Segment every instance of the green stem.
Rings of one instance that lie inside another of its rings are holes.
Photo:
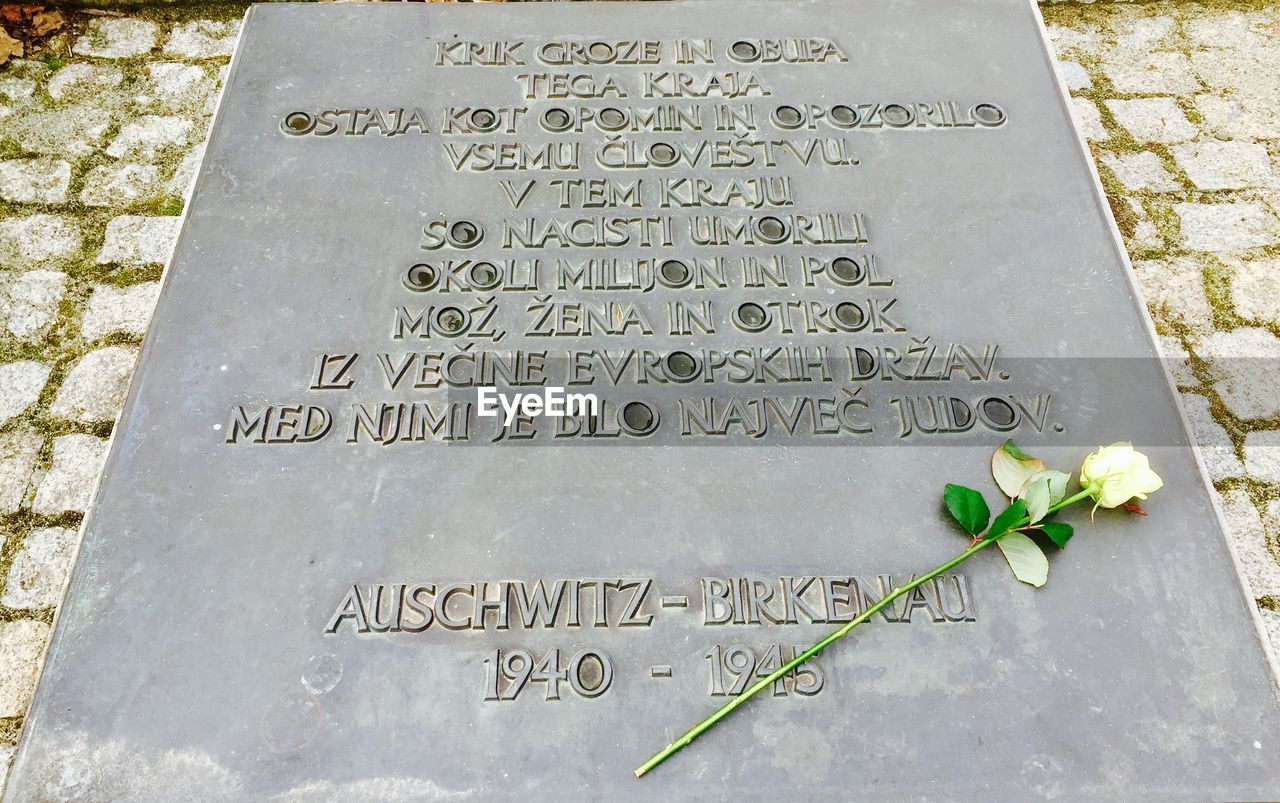
[[[641,777],[690,743],[756,694],[788,674],[885,608],[902,595],[967,561],[973,555],[997,542],[1006,533],[1001,533],[993,537],[983,538],[955,557],[907,584],[895,587],[892,591],[863,612],[774,671],[729,701],[650,758],[634,771],[637,778]],[[1095,489],[1086,488],[1048,508],[1053,512],[1090,496]],[[1011,526],[1009,532],[1030,523],[1029,517],[1025,517]]]
[[[1067,497],[1055,504],[1050,506],[1048,513],[1054,512],[1092,495],[1099,490],[1099,486],[1089,486],[1082,489],[1074,495]]]

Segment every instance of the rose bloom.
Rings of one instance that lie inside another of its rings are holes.
[[[1104,508],[1115,508],[1134,498],[1145,500],[1149,494],[1161,488],[1164,482],[1150,467],[1148,459],[1144,454],[1135,450],[1130,442],[1119,442],[1100,448],[1085,459],[1080,472],[1080,483],[1084,488],[1097,487],[1092,494],[1098,505]]]

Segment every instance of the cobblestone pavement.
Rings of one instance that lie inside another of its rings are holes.
[[[244,7],[217,6],[106,16],[73,14],[73,28],[30,58],[0,69],[0,781],[8,767],[77,539],[150,312]],[[1080,124],[1088,139],[1167,353],[1176,356],[1183,396],[1260,608],[1275,639],[1280,634],[1280,372],[1260,373],[1248,358],[1280,355],[1280,5],[1132,4],[1044,6],[1043,11]]]

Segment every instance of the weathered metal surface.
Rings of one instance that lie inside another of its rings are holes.
[[[1274,798],[1278,721],[1270,667],[1085,155],[1074,132],[1031,5],[1018,2],[702,2],[494,6],[262,6],[251,11],[82,547],[6,799],[636,797],[772,796]],[[936,507],[945,480],[989,489],[988,455],[1007,436],[1065,469],[1096,445],[1127,437],[1148,451],[1167,483],[1141,521],[1104,511],[1052,563],[1051,583],[1039,591],[1016,584],[997,555],[984,555],[845,642],[641,782],[630,770],[755,672],[815,639],[899,577],[934,566],[965,544]],[[600,395],[599,422],[538,418],[507,431],[473,413],[495,359],[529,391],[546,384]]]

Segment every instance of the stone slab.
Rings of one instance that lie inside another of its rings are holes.
[[[1021,2],[690,2],[662,4],[263,6],[251,10],[85,533],[5,799],[319,799],[836,797],[1268,799],[1280,794],[1280,719],[1269,660],[1126,267],[1031,6]],[[631,769],[731,694],[737,671],[816,640],[861,603],[839,600],[936,565],[966,544],[937,507],[946,480],[990,490],[988,455],[1006,437],[1067,469],[1098,444],[1134,439],[1167,481],[1140,522],[1113,510],[1069,515],[1080,530],[1039,591],[1013,583],[998,556],[981,556],[889,623],[875,621],[640,782]],[[575,365],[606,404],[593,438],[563,437],[543,418],[505,430],[474,417],[475,387],[439,388],[410,354],[441,353],[456,366],[545,350],[538,375],[561,381]],[[538,64],[538,45],[610,42],[655,39],[661,64]],[[546,130],[605,109],[672,108],[665,131],[608,132]],[[559,170],[490,170],[467,146],[497,143],[518,160],[552,144],[581,146],[581,162]],[[826,38],[849,60],[755,63],[770,38]],[[718,106],[726,124],[754,109],[750,145],[719,151],[733,166],[710,167]],[[614,76],[629,98],[547,97],[588,90],[586,80],[518,78],[543,72]],[[481,43],[519,39],[521,64],[437,66],[436,60],[493,56]],[[587,259],[641,260],[637,287],[601,263],[574,279]],[[432,611],[381,624],[400,588]],[[364,628],[345,598],[382,594],[382,613]],[[658,219],[546,234],[554,220]],[[656,187],[679,177],[709,181],[696,202],[675,184],[664,208]],[[930,361],[894,361],[935,346],[958,361],[944,378]],[[438,415],[439,432],[390,427],[405,411]],[[462,220],[477,227],[478,245],[438,239]],[[639,98],[647,72],[653,92],[711,92],[713,98]],[[617,238],[625,245],[558,247],[560,238]],[[612,179],[585,196],[552,181]],[[788,613],[780,598],[800,582],[805,605]],[[397,130],[422,107],[429,133]],[[641,180],[636,210],[620,185]],[[717,63],[697,63],[704,38]],[[878,369],[859,380],[864,352]],[[923,414],[942,395],[942,420]],[[539,613],[538,593],[562,600]],[[537,658],[540,677],[518,680]]]

